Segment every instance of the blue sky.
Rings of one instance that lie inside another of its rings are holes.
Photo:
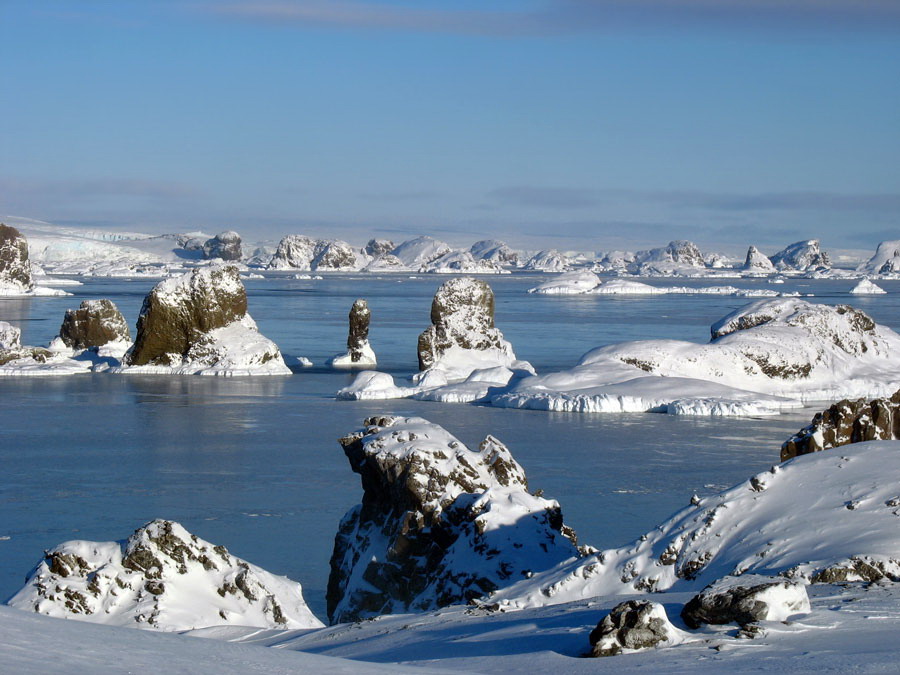
[[[126,2],[4,0],[0,4],[0,212],[58,222],[161,231],[236,229],[252,239],[294,233],[336,236],[361,244],[369,235],[402,239],[423,232],[461,245],[490,235],[519,246],[600,249],[660,245],[674,238],[690,238],[707,248],[738,250],[751,242],[770,252],[800,238],[820,237],[827,249],[872,249],[881,239],[900,238],[900,4],[895,0],[560,0],[505,2],[234,1]]]

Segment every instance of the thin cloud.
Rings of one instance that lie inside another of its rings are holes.
[[[892,30],[900,29],[900,4],[893,0],[798,0],[794,2],[775,0],[549,0],[523,9],[505,11],[421,8],[407,5],[359,0],[285,0],[268,2],[237,1],[200,4],[206,13],[233,18],[312,27],[332,27],[510,37],[519,36],[541,36],[598,32],[627,25],[641,27],[717,24],[739,28],[784,26],[796,29],[827,29],[837,31],[855,27],[865,27]]]
[[[900,214],[900,193],[851,194],[816,191],[799,191],[746,194],[697,191],[659,191],[518,186],[510,186],[491,191],[486,195],[489,202],[495,205],[536,207],[552,209],[570,209],[587,208],[617,204],[641,204],[652,203],[675,208],[730,212],[788,211],[831,211]]]
[[[73,179],[61,180],[0,178],[0,192],[11,194],[59,198],[136,197],[159,199],[185,199],[198,196],[197,191],[192,187],[181,183],[135,179]]]

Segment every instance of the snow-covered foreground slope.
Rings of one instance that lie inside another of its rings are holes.
[[[589,351],[573,369],[541,376],[527,377],[488,397],[494,406],[578,412],[599,412],[652,410],[677,414],[760,414],[797,406],[803,401],[891,395],[900,385],[900,334],[877,324],[862,312],[846,305],[833,307],[789,299],[754,302],[728,315],[712,326],[713,341],[706,345],[670,340],[652,340],[611,345]]]

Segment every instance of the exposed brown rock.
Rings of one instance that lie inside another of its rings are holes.
[[[123,316],[114,303],[106,299],[83,301],[77,310],[67,310],[59,334],[63,342],[72,349],[87,349],[118,341],[127,342],[131,340],[128,326]]]
[[[370,318],[371,314],[365,299],[357,299],[352,306],[349,315],[349,331],[347,343],[348,351],[352,362],[356,363],[363,359],[365,347],[368,345],[368,338]]]
[[[590,655],[594,657],[602,657],[618,655],[625,650],[638,650],[652,648],[664,643],[670,638],[669,625],[661,605],[645,600],[630,600],[619,604],[606,616],[600,621],[589,637],[592,648]]]
[[[900,439],[900,390],[888,398],[876,398],[871,400],[859,399],[855,401],[843,400],[816,414],[810,424],[799,431],[781,446],[781,460],[785,461],[799,455],[807,454],[851,443],[875,440],[891,440]]]
[[[137,336],[133,347],[126,356],[127,365],[174,365],[187,356],[194,346],[202,346],[206,333],[241,319],[247,312],[247,297],[236,266],[194,269],[187,281],[178,278],[165,280],[159,284],[146,296],[137,324]]]
[[[202,247],[203,253],[205,259],[220,259],[224,261],[239,261],[242,257],[242,243],[241,238],[237,232],[231,231],[227,231],[219,234],[205,242]]]

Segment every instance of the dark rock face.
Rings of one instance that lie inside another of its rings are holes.
[[[206,241],[203,245],[203,254],[205,259],[220,259],[226,261],[239,261],[242,257],[242,253],[241,238],[236,231],[225,231]]]
[[[7,284],[19,287],[24,291],[31,291],[34,287],[29,260],[27,240],[17,229],[0,223],[0,285]]]
[[[368,340],[369,326],[371,313],[365,299],[357,299],[351,308],[349,315],[349,331],[347,343],[348,351],[352,362],[356,363],[363,359],[364,354],[364,350],[368,345]]]
[[[204,335],[212,330],[223,327],[242,318],[247,312],[247,297],[237,269],[232,266],[195,269],[189,276],[163,280],[145,298],[137,324],[137,336],[134,345],[125,357],[127,365],[178,365],[181,359],[186,357],[193,347],[202,343]]]
[[[684,606],[680,615],[688,627],[695,629],[704,624],[721,624],[736,623],[743,626],[757,621],[770,620],[782,620],[791,614],[809,611],[809,603],[805,588],[802,583],[782,578],[762,577],[755,574],[745,577],[725,577],[708,586]]]
[[[396,247],[393,241],[382,239],[373,239],[368,242],[364,248],[364,252],[368,255],[374,258],[391,253],[394,249]]]
[[[346,514],[336,535],[326,598],[330,622],[337,623],[390,613],[420,611],[473,600],[579,554],[571,530],[563,525],[559,504],[528,493],[524,472],[504,445],[489,435],[477,450],[473,452],[440,427],[420,418],[379,417],[367,419],[363,429],[339,440],[354,472],[360,474],[363,490],[362,502]]]
[[[434,297],[431,310],[431,326],[420,335],[418,341],[418,358],[420,371],[429,368],[451,347],[456,346],[469,350],[508,349],[508,344],[494,324],[494,294],[488,284],[483,281],[468,277],[462,277],[447,281],[439,288]]]
[[[900,390],[888,398],[876,398],[871,400],[859,399],[855,401],[843,400],[815,415],[810,425],[802,429],[782,445],[781,460],[785,461],[794,457],[857,442],[900,439]]]
[[[73,349],[86,349],[102,346],[116,341],[126,342],[130,341],[130,334],[128,326],[123,316],[113,302],[106,299],[83,301],[78,310],[67,310],[60,331],[59,336],[66,345]]]
[[[626,650],[637,650],[653,648],[668,641],[670,637],[669,632],[670,625],[660,604],[642,600],[629,600],[618,605],[605,617],[590,634],[591,656],[600,657],[617,655]]]
[[[867,556],[853,556],[846,563],[830,567],[816,572],[811,579],[811,583],[875,582],[886,579],[895,582],[900,581],[900,560],[892,559],[874,559]]]

